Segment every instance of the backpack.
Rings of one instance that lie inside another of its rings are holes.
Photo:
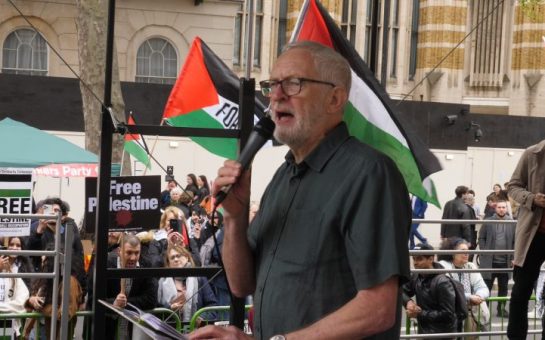
[[[435,291],[437,283],[437,280],[441,275],[445,277],[450,281],[454,288],[455,294],[455,312],[458,322],[465,320],[468,316],[468,307],[463,284],[448,275],[440,274],[433,278],[430,287],[434,293]]]

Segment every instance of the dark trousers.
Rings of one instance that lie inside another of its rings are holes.
[[[493,284],[496,278],[498,283],[498,292],[497,297],[504,297],[508,295],[508,288],[509,274],[505,272],[501,272],[499,273],[493,272],[490,279],[484,279],[485,282],[490,292],[492,291]],[[504,268],[502,269],[508,268],[506,263],[501,264],[497,263],[493,263],[491,268]],[[503,303],[498,303],[497,310],[500,311]]]
[[[545,247],[545,235],[537,232],[529,248],[522,267],[515,266],[513,274],[514,284],[512,288],[509,315],[507,334],[510,340],[525,340],[527,335],[528,325],[528,304],[535,282],[539,275],[541,265],[545,259],[545,253],[543,250]],[[541,334],[544,336],[545,332]]]

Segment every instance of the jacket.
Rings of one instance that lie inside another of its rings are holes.
[[[431,274],[427,275],[421,274],[413,274],[409,282],[403,284],[403,303],[405,307],[407,303],[414,296],[416,296],[416,303],[423,310],[417,317],[419,328],[419,333],[423,334],[442,333],[451,333],[457,331],[457,319],[455,311],[455,291],[453,286],[449,279],[443,274]],[[431,284],[435,277],[437,276],[436,291],[432,291]],[[433,263],[435,269],[444,269],[439,263]]]
[[[479,230],[479,247],[483,250],[497,250],[496,243],[496,229],[500,224],[494,224],[484,223]],[[508,246],[508,250],[514,249],[515,241],[515,224],[505,224],[505,232],[506,242]],[[494,255],[480,254],[479,257],[481,268],[492,268],[493,258]],[[482,275],[484,279],[492,279],[492,272],[483,272]],[[508,253],[507,260],[507,265],[510,267],[514,256]],[[486,220],[499,220],[498,216],[495,213],[493,216]],[[507,214],[503,220],[512,220]]]
[[[469,273],[459,273],[465,275],[469,275],[469,279],[471,288],[470,292],[465,291],[466,300],[470,301],[469,300],[470,295],[477,295],[484,299],[488,298],[490,296],[490,292],[486,284],[483,279],[483,276],[478,272],[471,272]],[[449,261],[442,261],[438,262],[446,269],[453,269],[454,271],[447,274],[452,278],[462,283],[460,276],[455,271],[453,263]],[[464,265],[462,269],[474,269],[478,267],[472,262],[469,262]]]
[[[543,208],[533,206],[534,194],[545,191],[545,139],[541,142],[526,149],[522,155],[514,171],[508,186],[508,194],[514,200],[520,204],[518,211],[518,219],[515,236],[515,245],[514,264],[521,267],[523,266],[527,252],[538,228],[543,212]]]
[[[447,202],[445,205],[442,217],[442,219],[460,219],[467,220],[472,218],[468,206],[464,203],[462,198],[455,198],[452,200]],[[470,224],[441,224],[441,238],[447,238],[455,236],[463,238],[467,241],[471,242],[471,231]]]

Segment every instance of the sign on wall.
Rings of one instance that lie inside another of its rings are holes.
[[[32,175],[16,173],[2,172],[0,175],[0,215],[23,214],[32,214]],[[4,237],[15,236],[26,236],[30,235],[30,219],[18,218],[6,218],[0,216],[0,236]]]
[[[159,222],[161,216],[160,207],[161,176],[131,176],[129,177],[112,177],[110,184],[110,191],[109,206],[110,212],[108,229],[111,231],[134,231],[154,229],[158,228]],[[93,178],[87,177],[85,183],[86,191],[85,212],[86,230],[93,233],[96,219],[96,212],[98,203],[96,191],[97,191],[97,178]]]

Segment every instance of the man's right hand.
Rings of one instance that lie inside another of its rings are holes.
[[[36,232],[38,234],[43,234],[45,230],[47,227],[47,220],[44,219],[40,219],[37,227]]]
[[[542,208],[545,208],[545,194],[541,193],[536,193],[538,194],[535,194],[533,202],[534,204],[535,205]]]
[[[125,307],[127,303],[127,298],[125,294],[120,294],[122,293],[118,294],[113,304],[115,306],[121,308],[125,308]]]
[[[218,171],[218,176],[214,181],[212,190],[214,197],[224,186],[232,185],[228,196],[222,204],[226,213],[232,216],[239,216],[245,212],[248,209],[250,196],[250,172],[248,171],[244,172],[241,164],[233,160],[226,160],[223,166]]]

